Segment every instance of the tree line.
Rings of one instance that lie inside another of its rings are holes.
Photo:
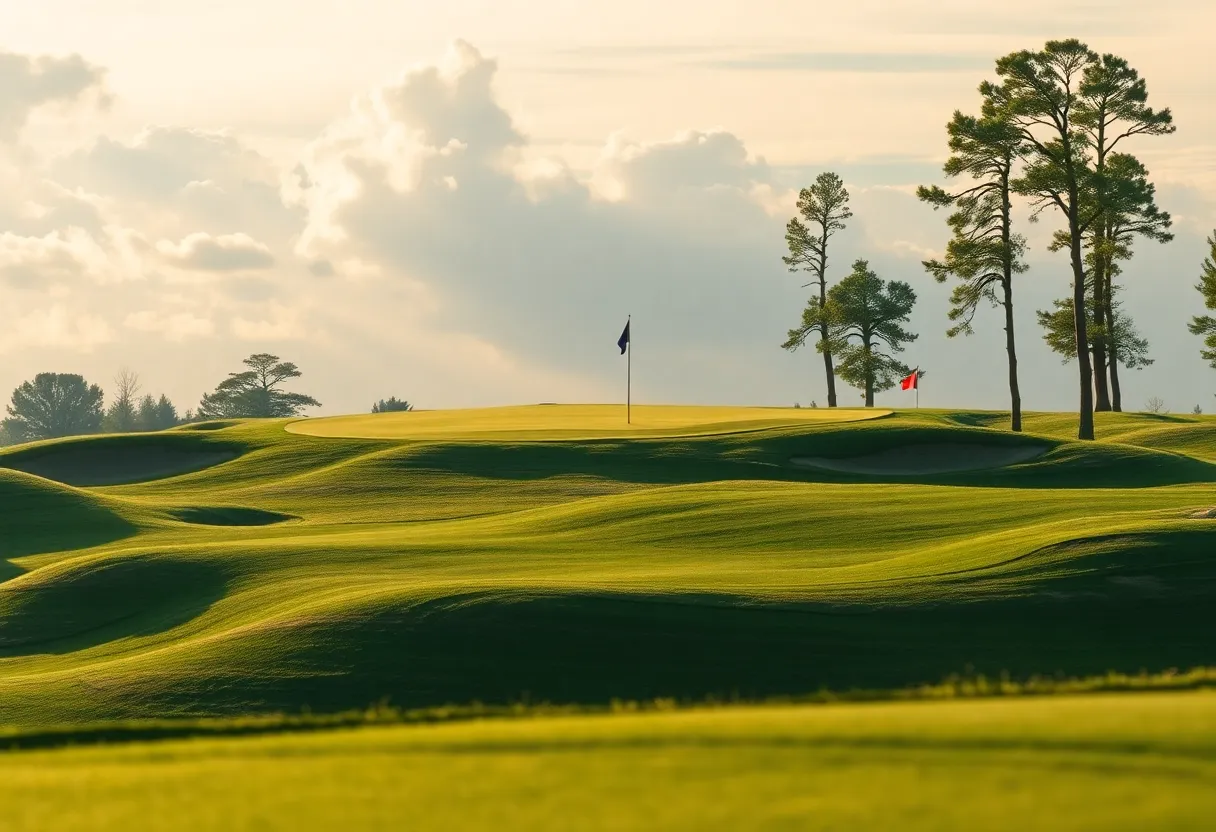
[[[1047,218],[1055,223],[1048,250],[1068,255],[1072,291],[1035,315],[1049,347],[1077,365],[1079,389],[1078,438],[1094,439],[1093,412],[1123,410],[1119,368],[1135,369],[1152,364],[1148,346],[1119,297],[1124,264],[1131,259],[1137,239],[1165,243],[1173,239],[1170,214],[1158,208],[1148,170],[1123,144],[1134,138],[1174,133],[1171,111],[1150,108],[1145,80],[1123,57],[1095,52],[1077,39],[1049,41],[1042,49],[1017,51],[995,61],[996,80],[980,83],[978,113],[955,112],[946,127],[949,155],[942,172],[959,187],[921,186],[917,198],[935,209],[946,209],[950,235],[943,258],[923,261],[924,269],[939,282],[956,281],[950,299],[948,337],[972,334],[977,310],[985,302],[1003,311],[1012,430],[1021,431],[1021,397],[1018,379],[1014,292],[1017,276],[1025,273],[1026,237],[1015,229],[1014,199],[1028,202],[1031,222]],[[916,336],[903,329],[916,296],[905,282],[882,283],[860,259],[848,276],[829,289],[827,274],[829,240],[851,217],[848,193],[838,175],[828,171],[799,193],[798,215],[787,224],[785,264],[793,271],[811,271],[816,291],[807,302],[800,327],[790,331],[784,348],[797,350],[813,334],[825,365],[829,406],[837,406],[835,375],[864,390],[867,407],[873,405],[873,390],[889,389],[908,368],[895,357]],[[1216,368],[1216,318],[1206,314],[1192,319],[1190,331],[1205,338],[1204,358]],[[1216,233],[1198,288],[1208,310],[1216,310]]]
[[[300,415],[306,407],[321,406],[314,397],[282,389],[288,381],[303,376],[297,365],[267,353],[257,353],[243,360],[245,369],[230,374],[211,392],[204,394],[197,408],[181,414],[166,395],[141,394],[141,383],[138,374],[125,368],[116,376],[108,405],[104,391],[78,374],[41,372],[15,389],[7,408],[7,417],[0,422],[0,445],[94,433],[121,433],[164,430],[185,423],[234,418],[280,418]],[[413,404],[394,397],[374,403],[372,413],[413,410]]]

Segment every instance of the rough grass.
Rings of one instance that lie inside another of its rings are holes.
[[[1030,414],[1027,436],[1004,432],[999,414],[924,411],[833,423],[818,411],[776,411],[778,418],[686,412],[647,435],[607,435],[594,408],[584,425],[550,407],[452,415],[409,413],[350,420],[344,426],[428,418],[430,432],[326,437],[300,434],[329,421],[216,423],[207,430],[38,444],[0,453],[0,466],[29,468],[33,461],[55,459],[61,482],[0,468],[0,723],[23,732],[109,720],[241,717],[270,711],[336,713],[383,700],[407,708],[544,701],[599,708],[614,700],[763,699],[831,690],[908,688],[962,673],[1019,680],[1216,666],[1216,521],[1193,516],[1216,503],[1216,452],[1209,418],[1121,416],[1099,419],[1100,443],[1073,443],[1064,417]],[[932,749],[848,746],[857,763],[838,783],[825,748],[723,747],[697,757],[697,739],[665,745],[646,738],[552,751],[546,723],[536,723],[528,751],[425,752],[426,760],[544,768],[551,757],[572,760],[570,770],[627,789],[642,746],[679,766],[709,767],[670,781],[687,818],[732,827],[748,799],[759,813],[792,782],[834,783],[810,804],[782,796],[759,821],[776,824],[819,807],[836,826],[883,825],[883,815],[856,815],[833,796],[849,782],[905,783],[907,818],[916,819],[915,761]],[[7,779],[53,808],[56,782],[115,795],[96,799],[95,829],[126,822],[139,805],[152,812],[196,799],[173,787],[214,771],[217,783],[267,778],[289,791],[300,772],[335,777],[334,791],[357,792],[361,779],[390,788],[370,767],[327,767],[345,752],[300,750],[300,766],[257,762],[283,752],[253,744],[213,757],[190,755],[164,768],[63,753],[61,779]],[[1109,749],[1138,739],[1115,732],[1107,745],[1056,753],[1036,747],[1010,751],[1028,773],[1020,788],[1048,790],[1066,811],[1084,795],[1103,805],[1107,787],[1081,771],[1103,764],[1141,773],[1159,762],[1145,745],[1119,758]],[[971,471],[871,473],[800,468],[793,458],[856,459],[897,449],[938,447],[1047,451],[1017,464]],[[947,747],[952,762],[925,792],[936,806],[976,760],[1007,752]],[[577,790],[555,770],[534,780],[560,790],[547,812],[608,799],[599,786]],[[1184,821],[1190,786],[1167,786],[1160,801],[1127,819]],[[386,749],[367,751],[391,770],[414,771],[413,734],[385,732]],[[985,780],[975,768],[975,797],[956,818],[1021,792],[993,792],[1013,768]],[[752,790],[710,805],[737,754]],[[218,828],[236,804],[201,799],[182,814]],[[227,460],[167,476],[158,463],[169,453],[196,460],[221,451]],[[500,808],[532,788],[523,774],[483,800]],[[1057,706],[1029,704],[1004,713],[1008,732]],[[126,484],[81,489],[68,481],[114,482],[114,448],[123,450]],[[619,801],[618,826],[644,815],[653,798]],[[301,798],[272,817],[323,817],[323,810]],[[950,733],[953,704],[916,730]],[[518,815],[519,824],[553,825],[559,815]],[[440,825],[449,810],[433,800],[424,811]],[[368,799],[386,813],[404,804]],[[27,826],[49,817],[30,807]],[[435,778],[459,776],[443,762]],[[1064,777],[1058,790],[1040,770]],[[95,786],[80,778],[95,763]]]

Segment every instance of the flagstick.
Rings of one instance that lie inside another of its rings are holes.
[[[631,359],[633,350],[633,346],[631,324],[631,314],[627,318],[627,327],[629,330],[629,339],[626,345],[627,349],[627,424],[631,424]]]

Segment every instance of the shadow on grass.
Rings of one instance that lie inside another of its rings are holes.
[[[247,507],[233,506],[205,507],[194,506],[171,509],[167,512],[170,516],[182,522],[198,525],[223,526],[230,527],[271,525],[297,519],[297,516]]]

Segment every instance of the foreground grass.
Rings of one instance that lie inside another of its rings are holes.
[[[609,829],[801,828],[996,829],[1205,829],[1216,806],[1216,694],[1202,692],[955,702],[713,709],[600,717],[580,716],[338,731],[323,734],[187,741],[0,755],[0,826],[13,830],[402,828]]]

